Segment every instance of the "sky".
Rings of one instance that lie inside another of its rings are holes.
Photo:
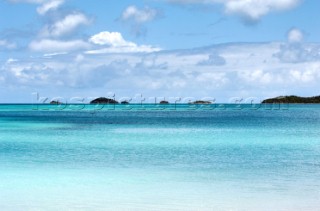
[[[87,102],[97,97],[115,95],[117,99],[130,99],[145,98],[146,102],[155,98],[176,101],[181,98],[183,103],[191,100],[208,99],[218,102],[233,102],[241,99],[245,102],[259,102],[266,98],[287,95],[311,96],[320,95],[320,12],[320,1],[316,0],[125,0],[118,1],[114,0],[0,0],[0,103],[29,103],[44,99],[59,99],[64,102]]]

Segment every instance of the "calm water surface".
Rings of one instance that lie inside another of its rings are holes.
[[[59,109],[51,106],[39,106],[37,111],[33,105],[0,105],[0,210],[132,210],[136,211],[169,210],[194,211],[198,210],[227,211],[320,211],[320,105],[293,105],[284,109],[255,109],[249,106],[242,109],[232,107],[209,109],[192,109],[185,105],[163,109],[154,108],[150,105],[144,110],[137,107],[131,110],[124,106],[119,106],[113,110],[108,107],[99,109],[93,106],[82,109],[72,108]]]

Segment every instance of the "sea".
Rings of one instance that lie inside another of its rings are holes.
[[[118,211],[320,211],[320,105],[283,105],[267,104],[243,105],[239,104],[201,105],[178,104],[160,105],[145,104],[127,105],[21,105],[1,104],[0,109],[0,211],[54,211],[59,210]]]

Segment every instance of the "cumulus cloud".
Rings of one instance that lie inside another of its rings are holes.
[[[55,10],[61,6],[64,2],[64,0],[52,0],[50,1],[44,2],[42,5],[37,8],[37,12],[41,15],[45,15],[48,12],[52,10]]]
[[[96,45],[103,46],[107,46],[107,48],[104,48],[96,50],[88,51],[87,53],[91,54],[108,53],[124,53],[143,52],[149,52],[158,51],[161,49],[146,45],[138,45],[135,43],[128,41],[125,40],[121,34],[122,33],[116,32],[112,32],[104,31],[92,36],[88,41]]]
[[[292,43],[297,43],[303,41],[304,37],[304,35],[302,31],[296,28],[291,29],[288,33],[288,41]]]
[[[293,8],[299,4],[300,0],[167,0],[170,2],[185,4],[223,4],[224,8],[226,14],[234,14],[240,16],[246,20],[253,21],[258,21],[264,16],[271,12],[288,10]]]
[[[145,8],[140,9],[135,6],[128,6],[123,12],[121,16],[121,20],[124,21],[133,21],[137,23],[143,23],[151,21],[160,16],[160,11],[156,9],[148,7],[143,7]]]
[[[33,51],[39,52],[43,52],[51,58],[54,54],[61,54],[61,52],[66,53],[74,51],[85,50],[89,49],[91,45],[89,43],[79,39],[74,39],[73,36],[79,27],[90,24],[91,20],[87,16],[82,13],[78,12],[71,12],[62,18],[55,21],[51,23],[46,24],[40,31],[37,38],[32,41],[29,45],[29,49]],[[63,4],[65,0],[37,0],[35,1],[28,1],[29,3],[33,3],[42,4],[37,9],[37,11],[40,15],[44,15],[50,11],[55,10]],[[60,17],[60,13],[57,17]],[[68,40],[65,39],[68,38]]]
[[[286,43],[281,44],[279,50],[274,55],[274,57],[279,59],[281,62],[286,63],[298,63],[311,62],[318,61],[320,58],[320,46],[316,44],[307,43],[303,44],[304,35],[302,31],[296,28],[292,28],[288,33],[287,36],[288,42]]]
[[[6,62],[6,64],[15,63],[13,62],[18,62],[19,60],[11,58],[9,58]]]
[[[67,35],[73,32],[79,27],[82,25],[86,25],[90,23],[90,21],[84,14],[80,13],[73,13],[64,17],[63,19],[56,22],[51,25],[47,25],[41,30],[40,35],[42,37],[61,37],[65,35]]]
[[[158,9],[147,7],[147,6],[143,8],[139,8],[133,5],[129,6],[124,10],[119,18],[120,21],[127,24],[131,27],[131,31],[137,36],[145,35],[147,31],[147,28],[143,25],[149,22],[150,22],[162,16],[162,12]]]
[[[5,81],[3,82],[12,87],[12,84],[15,84],[21,86],[25,88],[24,86],[30,86],[30,83],[34,83],[36,85],[42,84],[46,84],[50,81],[48,80],[51,75],[48,66],[45,65],[40,62],[28,62],[20,61],[13,59],[14,61],[7,62],[6,64],[1,67],[0,66],[0,70],[2,70],[2,73],[5,77]]]
[[[316,61],[320,60],[320,46],[313,44],[309,44],[303,45],[299,43],[289,43],[285,44],[282,44],[278,52],[273,55],[281,61],[281,62],[288,63],[299,63]]]
[[[225,9],[227,13],[233,14],[237,14],[249,19],[250,20],[257,21],[257,20],[271,12],[276,11],[280,11],[290,9],[297,5],[299,1],[300,0],[230,0],[232,1],[227,1],[225,4]]]
[[[213,65],[214,66],[222,66],[226,64],[226,63],[225,59],[221,56],[216,54],[211,54],[208,59],[200,61],[199,63],[198,61],[198,65],[203,66]]]
[[[132,46],[136,45],[132,42],[125,41],[120,32],[112,32],[104,31],[92,36],[89,40],[91,42],[98,45],[107,45],[115,47]]]
[[[319,77],[319,70],[314,71],[313,69],[310,69],[305,71],[297,70],[291,70],[289,73],[289,79],[297,83],[308,83],[313,82],[318,80],[317,74]]]
[[[272,72],[268,71],[260,70],[262,69],[256,69],[258,70],[244,71],[238,72],[238,73],[239,78],[244,79],[244,81],[249,82],[247,83],[252,83],[264,85],[272,83],[279,83],[279,81],[276,81],[274,76]]]

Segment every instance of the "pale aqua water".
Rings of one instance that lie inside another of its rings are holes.
[[[40,106],[37,111],[33,105],[0,105],[0,210],[132,210],[136,211],[149,210],[174,210],[193,211],[197,210],[230,211],[320,211],[320,105],[295,105],[278,110],[262,108],[255,109],[248,105],[241,109],[230,104],[223,108],[190,110],[189,105],[179,105],[171,110],[154,110],[152,105],[148,105],[144,111],[138,106],[131,110],[124,111],[121,105],[111,110],[87,106],[84,110],[69,108],[59,111],[53,106]]]

